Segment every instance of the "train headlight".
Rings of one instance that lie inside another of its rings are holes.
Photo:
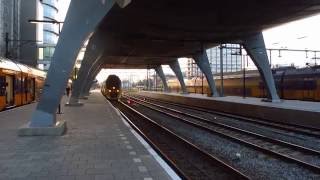
[[[115,89],[115,87],[112,87],[112,89]]]
[[[108,90],[108,92],[111,92],[111,90]]]

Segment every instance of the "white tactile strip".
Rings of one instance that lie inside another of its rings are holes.
[[[133,161],[136,163],[141,163],[143,161],[139,158],[133,158]]]
[[[160,165],[167,173],[171,178],[175,180],[179,180],[181,179],[172,169],[155,151],[152,148],[135,130],[131,128],[131,127],[121,116],[121,118],[124,123],[130,130],[135,136],[142,144],[155,159]]]
[[[109,101],[107,101],[110,105],[114,109],[121,119],[124,124],[128,127],[130,131],[139,141],[147,150],[160,165],[170,177],[171,178],[174,180],[181,180],[181,179],[168,164],[164,161],[150,145],[134,130],[126,121],[121,115],[119,111],[115,108],[113,107]],[[134,156],[137,153],[134,151],[130,151],[129,154]],[[125,144],[129,144],[129,141],[126,139],[122,139]],[[146,180],[154,180],[152,179],[153,178],[147,177],[143,179]],[[139,161],[138,158],[133,158],[134,160],[134,162]],[[141,162],[141,159],[140,160]]]

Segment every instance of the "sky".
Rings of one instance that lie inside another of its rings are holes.
[[[315,16],[311,17],[301,20],[292,22],[270,29],[264,31],[265,43],[268,48],[275,48],[286,47],[292,49],[306,49],[304,48],[313,49],[320,49],[319,45],[320,39],[319,31],[320,29],[320,14]]]
[[[69,5],[71,0],[58,0],[58,7],[59,11],[58,13],[58,17],[60,21],[64,21]]]
[[[304,49],[313,50],[320,50],[320,15],[316,15],[302,20],[291,22],[271,29],[265,30],[263,33],[265,38],[266,48],[276,48],[297,49],[306,50]],[[293,64],[298,67],[304,67],[308,63],[314,64],[314,57],[320,57],[320,53],[315,55],[314,53],[310,53],[306,54],[305,52],[293,53],[295,52],[281,52],[281,57],[279,57],[278,53],[273,53],[272,60],[272,64],[276,64],[289,65]],[[316,63],[319,64],[320,62]]]
[[[320,15],[316,15],[302,20],[292,22],[270,29],[264,30],[263,33],[265,39],[265,43],[267,48],[276,48],[297,49],[320,50]],[[289,65],[293,64],[298,67],[304,67],[306,63],[313,63],[315,55],[310,53],[306,54],[305,52],[292,53],[281,52],[281,57],[276,51],[272,55],[272,64]],[[136,81],[146,77],[146,70],[102,70],[97,77],[99,82],[103,81],[110,74],[115,74],[119,75],[121,79],[130,79]],[[63,21],[69,5],[70,0],[59,0],[59,17],[61,21]],[[164,66],[164,72],[172,75],[172,72],[168,66]],[[180,60],[181,68],[182,70],[186,69],[186,63],[184,63],[184,60]],[[315,56],[320,58],[320,54]]]

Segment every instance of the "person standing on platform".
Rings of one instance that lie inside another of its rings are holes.
[[[66,91],[66,95],[69,97],[71,89],[70,86],[67,86]]]

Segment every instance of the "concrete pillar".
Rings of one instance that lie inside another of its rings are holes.
[[[271,69],[270,67],[266,49],[262,32],[250,36],[243,39],[243,45],[247,52],[250,56],[254,63],[257,67],[259,71],[261,77],[266,87],[268,96],[268,101],[277,102],[281,101],[280,100],[277,93],[275,86],[274,80]]]
[[[56,126],[56,111],[63,94],[76,59],[79,52],[84,42],[97,26],[98,24],[114,5],[114,0],[103,1],[99,0],[93,0],[89,1],[85,0],[72,0],[70,4],[64,25],[58,42],[55,48],[55,52],[53,56],[50,68],[43,89],[43,93],[34,113],[33,113],[29,127],[52,127]]]
[[[82,90],[80,94],[80,98],[84,99],[88,96],[89,96],[90,89],[92,85],[94,80],[97,75],[101,70],[102,68],[102,64],[104,63],[99,63],[97,67],[94,67],[92,71],[88,77]]]
[[[187,90],[184,80],[183,75],[181,71],[181,70],[178,60],[175,60],[175,61],[169,64],[170,68],[172,69],[179,81],[181,86],[182,92],[182,93],[186,94],[188,93]]]
[[[87,74],[82,78],[84,78],[83,81],[80,91],[78,98],[79,99],[87,99],[87,97],[84,97],[83,92],[84,92],[90,78],[95,71],[97,71],[97,68],[103,64],[103,59],[99,58],[92,64],[91,63],[90,69],[89,69]]]
[[[168,92],[169,91],[168,86],[165,75],[164,73],[161,65],[158,65],[155,69],[156,72],[161,79],[163,84],[164,90],[164,92]]]
[[[213,74],[212,73],[210,64],[208,59],[207,54],[205,49],[202,50],[202,51],[194,55],[193,58],[200,69],[205,76],[207,80],[209,86],[212,93],[212,96],[216,97],[220,96],[219,95],[216,88],[215,82],[213,78]]]
[[[99,30],[97,30],[90,39],[86,49],[86,51],[78,74],[78,78],[73,82],[72,87],[72,91],[71,96],[68,103],[65,105],[72,106],[79,106],[83,105],[79,100],[80,93],[82,90],[86,81],[87,77],[89,74],[91,68],[95,65],[102,55],[103,52],[105,47],[104,46],[104,42],[101,38],[103,33]]]

